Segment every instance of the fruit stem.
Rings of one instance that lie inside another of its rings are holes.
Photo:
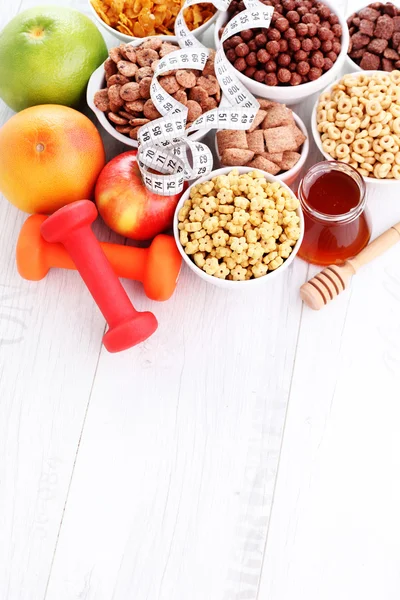
[[[33,38],[40,38],[44,36],[45,31],[43,27],[39,25],[33,27],[29,33],[29,35]]]

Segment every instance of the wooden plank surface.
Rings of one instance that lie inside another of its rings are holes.
[[[137,283],[123,282],[138,309],[153,309],[161,325],[156,335],[139,347],[117,356],[108,354],[100,345],[105,324],[76,273],[52,272],[44,282],[24,283],[16,274],[13,251],[24,216],[2,199],[0,205],[0,499],[0,597],[6,600],[101,600],[256,600],[256,596],[270,600],[397,599],[400,591],[399,546],[400,522],[396,510],[400,500],[398,422],[399,373],[398,316],[400,285],[397,248],[356,276],[352,289],[319,315],[301,307],[297,289],[315,270],[298,259],[286,275],[252,294],[228,293],[209,286],[184,269],[176,295],[164,305],[148,301]],[[376,234],[400,218],[396,194],[372,192],[369,198]],[[0,14],[0,29],[17,11],[39,3],[27,0],[20,5],[7,2]],[[125,149],[104,135],[109,158]],[[295,109],[308,122],[313,98]],[[95,230],[101,239],[118,239],[99,223]],[[276,493],[275,484],[288,400],[289,404]],[[59,3],[87,11],[86,0],[65,1]],[[0,123],[12,114],[1,104]],[[309,165],[321,158],[312,148]]]

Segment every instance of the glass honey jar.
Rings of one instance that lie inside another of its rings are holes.
[[[357,254],[368,244],[371,234],[370,220],[366,210],[366,187],[362,176],[352,167],[344,163],[333,161],[326,161],[315,164],[311,167],[300,182],[298,194],[304,214],[305,224],[304,238],[297,256],[308,262],[319,265],[339,265]]]

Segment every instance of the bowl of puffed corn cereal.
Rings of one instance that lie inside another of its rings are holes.
[[[272,280],[291,265],[300,247],[304,231],[304,220],[299,201],[289,187],[276,177],[266,172],[247,167],[225,167],[197,180],[182,196],[177,206],[174,219],[174,234],[177,245],[185,263],[201,278],[217,286],[234,289]]]
[[[327,160],[335,160],[349,164],[357,170],[368,184],[385,184],[399,182],[400,178],[400,71],[395,70],[391,72],[375,71],[359,71],[344,75],[320,95],[314,107],[311,120],[313,136],[318,148]]]

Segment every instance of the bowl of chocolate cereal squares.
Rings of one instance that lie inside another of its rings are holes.
[[[179,50],[179,46],[169,40],[168,36],[157,36],[120,45],[109,50],[109,57],[92,75],[89,81],[87,91],[87,102],[106,131],[120,142],[132,147],[137,147],[137,135],[140,127],[162,116],[151,99],[150,88],[154,72],[159,61],[169,53]],[[168,72],[158,77],[158,81],[164,90],[188,108],[187,128],[202,114],[220,105],[222,92],[214,71],[215,50],[211,50],[203,70],[183,69]],[[190,140],[200,141],[209,130],[201,129],[190,134]]]
[[[251,127],[246,131],[218,130],[215,139],[216,151],[222,166],[244,166],[262,170],[277,176],[288,185],[292,184],[299,174],[305,163],[309,150],[309,141],[306,128],[299,116],[283,104],[259,98],[260,108]]]
[[[287,104],[294,104],[321,90],[336,78],[346,59],[349,40],[349,33],[345,18],[336,10],[334,0],[263,0],[263,4],[274,7],[270,28],[254,28],[242,31],[228,38],[222,45],[226,58],[236,70],[238,77],[252,94]],[[241,0],[232,0],[227,11],[219,14],[215,26],[215,41],[217,50],[221,45],[220,37],[226,23],[246,8]]]
[[[350,39],[348,51],[348,61],[353,71],[360,70],[382,70],[388,72],[400,68],[400,9],[390,2],[385,3],[377,2],[368,5],[348,17],[347,22],[349,29]]]
[[[248,167],[227,167],[216,170],[199,179],[182,195],[175,212],[173,228],[178,249],[188,267],[208,283],[228,289],[239,289],[267,282],[283,274],[293,261],[300,247],[304,232],[304,220],[299,201],[287,185],[271,174]]]

